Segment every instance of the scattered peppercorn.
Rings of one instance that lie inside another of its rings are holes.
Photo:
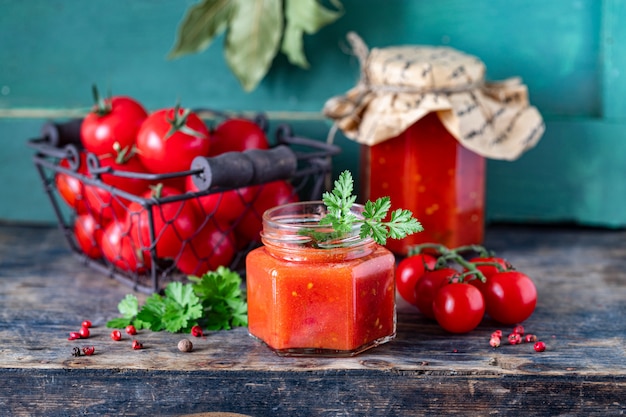
[[[143,344],[137,340],[133,340],[132,344],[132,348],[135,350],[139,350],[143,349]]]
[[[537,352],[541,352],[545,351],[546,347],[546,344],[542,341],[537,341],[534,345],[534,350]]]
[[[178,349],[182,352],[191,352],[193,348],[193,346],[192,342],[188,339],[183,339],[178,342]]]
[[[69,333],[68,341],[69,340],[73,340],[80,339],[81,337],[80,333],[75,331],[73,331]]]
[[[81,327],[91,328],[92,326],[92,325],[91,321],[87,320],[84,320],[81,325]]]
[[[126,333],[130,335],[136,335],[137,333],[136,327],[133,325],[128,325],[125,329]]]
[[[121,330],[113,330],[110,335],[111,339],[115,341],[119,341],[122,339],[122,335],[120,331]]]
[[[514,333],[516,332],[509,334],[508,337],[509,344],[514,345],[520,344],[522,340],[521,335],[518,333]]]
[[[523,325],[519,324],[518,324],[514,327],[513,332],[513,333],[517,333],[522,336],[523,336],[525,332]]]
[[[81,328],[79,331],[80,338],[85,338],[83,339],[89,338],[90,334],[89,328],[87,327],[81,327]]]
[[[95,352],[95,347],[93,346],[86,346],[82,348],[82,352],[86,355],[89,356],[94,354]]]
[[[77,357],[81,355],[81,351],[79,347],[74,347],[72,350],[72,356]]]
[[[191,332],[192,336],[197,337],[201,337],[203,336],[203,332],[201,327],[198,325],[196,325],[191,328]]]
[[[500,338],[502,338],[502,334],[503,336],[502,330],[498,330],[494,331],[491,335],[491,338],[495,337]]]
[[[526,336],[525,334],[524,341],[527,343],[532,343],[537,341],[538,339],[536,335],[531,334],[527,334]]]
[[[489,345],[495,348],[499,347],[501,343],[501,338],[496,336],[493,336],[492,334],[492,336],[489,343],[491,344]]]

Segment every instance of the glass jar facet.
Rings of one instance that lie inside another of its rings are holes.
[[[250,252],[246,259],[246,275],[248,306],[248,327],[251,334],[261,340],[278,354],[288,356],[306,355],[351,356],[392,339],[396,330],[394,266],[395,258],[391,252],[370,239],[359,239],[357,227],[346,237],[319,245],[309,237],[312,230],[318,233],[330,232],[329,227],[317,224],[326,211],[322,202],[303,202],[278,207],[264,213],[263,246]],[[358,215],[362,207],[357,205],[353,208]]]
[[[362,146],[361,163],[362,197],[366,200],[374,200],[380,197],[390,196],[393,209],[400,208],[411,210],[423,225],[424,231],[399,240],[388,241],[387,248],[400,255],[406,255],[410,246],[422,243],[437,243],[452,247],[482,243],[484,234],[485,179],[485,158],[463,147],[445,128],[435,113],[430,113],[396,137],[373,146]]]

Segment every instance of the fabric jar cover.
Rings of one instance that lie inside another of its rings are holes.
[[[514,160],[537,143],[545,130],[545,125],[539,111],[529,104],[527,87],[517,77],[498,82],[485,82],[486,65],[478,58],[447,47],[423,46],[403,46],[369,49],[356,33],[350,31],[348,39],[361,64],[361,77],[357,85],[343,95],[330,98],[325,104],[323,110],[324,115],[335,121],[336,125],[348,138],[365,145],[374,145],[395,137],[430,112],[436,112],[446,129],[466,148],[482,156],[493,159]]]

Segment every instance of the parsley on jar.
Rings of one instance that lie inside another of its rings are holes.
[[[355,204],[352,192],[353,181],[349,172],[345,171],[339,177],[332,192],[325,193],[322,201],[294,203],[276,207],[265,212],[263,216],[262,246],[250,252],[246,259],[246,275],[248,306],[248,326],[250,334],[260,340],[280,356],[352,356],[393,339],[396,331],[395,281],[394,277],[395,257],[384,245],[388,237],[399,238],[422,230],[422,226],[409,211],[398,209],[385,222],[390,206],[389,198],[382,198],[364,205]]]

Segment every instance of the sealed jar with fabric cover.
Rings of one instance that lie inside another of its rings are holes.
[[[361,77],[359,83],[343,95],[330,98],[325,104],[323,111],[348,138],[362,144],[360,165],[361,189],[360,200],[372,200],[385,196],[390,196],[394,208],[410,209],[422,223],[424,231],[401,240],[390,241],[387,247],[397,254],[406,255],[411,245],[433,241],[451,247],[483,243],[485,216],[485,158],[514,160],[537,143],[545,130],[543,119],[537,109],[529,104],[527,88],[518,77],[495,83],[485,81],[486,66],[480,59],[449,47],[427,46],[403,46],[369,49],[357,34],[351,32],[347,37],[361,63]]]

